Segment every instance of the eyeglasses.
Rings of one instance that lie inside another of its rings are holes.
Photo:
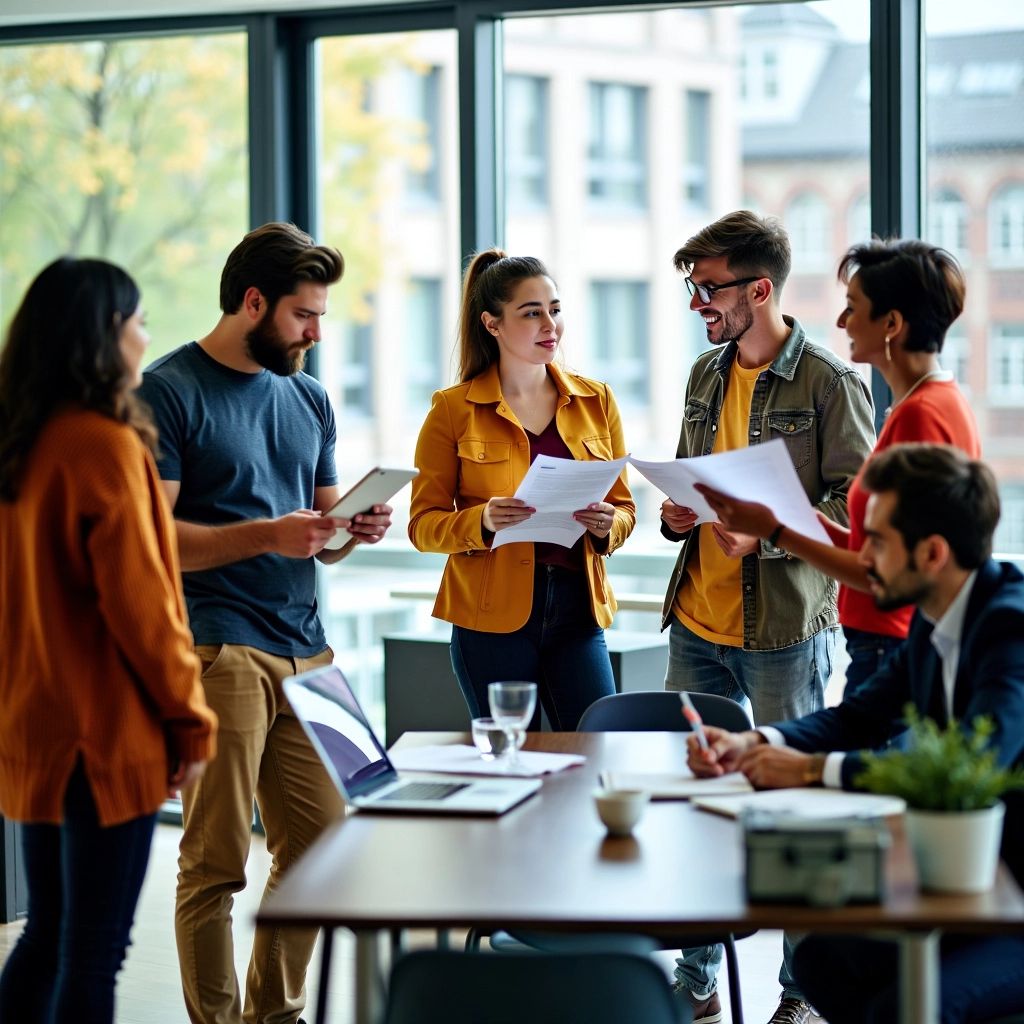
[[[697,295],[702,303],[707,304],[711,302],[714,294],[721,290],[752,283],[762,278],[756,276],[735,280],[718,285],[705,285],[694,282],[690,276],[685,278],[686,284],[691,296]]]

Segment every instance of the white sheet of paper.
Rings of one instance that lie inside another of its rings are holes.
[[[636,789],[648,792],[652,800],[686,799],[716,795],[752,792],[753,788],[742,772],[735,772],[712,778],[698,778],[689,769],[668,773],[635,772],[629,771],[603,771],[600,776],[602,785],[608,789]]]
[[[507,761],[502,758],[485,761],[476,747],[465,745],[425,745],[390,752],[389,756],[397,769],[404,771],[467,775],[480,775],[536,777],[584,763],[586,759],[583,755],[562,754],[533,751],[518,751],[519,766],[513,771],[509,771]]]
[[[832,543],[808,499],[782,439],[776,439],[766,443],[709,455],[664,462],[629,459],[639,472],[677,504],[691,508],[698,514],[698,522],[717,522],[717,518],[693,484],[700,483],[738,499],[757,502],[768,506],[779,521],[796,532],[827,544]]]
[[[627,461],[626,457],[614,460],[589,462],[538,455],[514,495],[537,510],[529,519],[496,532],[491,545],[492,549],[513,542],[548,542],[570,547],[584,534],[585,527],[572,518],[572,513],[605,498]]]
[[[741,795],[694,797],[692,801],[696,808],[736,818],[746,808],[787,814],[802,818],[833,818],[848,817],[875,818],[904,813],[906,802],[897,797],[829,789],[788,788],[775,790],[764,790]]]

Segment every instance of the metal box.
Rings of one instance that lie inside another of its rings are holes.
[[[884,859],[891,840],[888,828],[883,820],[852,819],[808,819],[761,811],[746,811],[741,818],[744,833],[747,898],[749,902],[776,902],[805,903],[821,906],[880,902],[884,894]]]

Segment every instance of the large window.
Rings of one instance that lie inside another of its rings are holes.
[[[233,33],[152,38],[109,39],[0,48],[0,307],[0,322],[7,323],[30,281],[44,264],[63,254],[104,258],[120,264],[136,278],[142,290],[154,357],[206,333],[218,316],[218,282],[224,258],[248,227],[247,57],[245,36]]]
[[[1001,265],[1024,266],[1024,183],[1014,183],[999,188],[992,197],[989,219],[989,248],[992,262]]]
[[[968,239],[967,235],[969,212],[963,197],[954,188],[944,187],[938,189],[929,197],[927,222],[928,226],[928,237],[932,242],[945,248],[963,262],[968,258]]]
[[[711,94],[704,90],[687,90],[685,106],[686,122],[684,130],[685,148],[683,156],[684,176],[683,184],[685,204],[693,213],[704,213],[709,209],[711,200]]]
[[[441,280],[427,278],[410,278],[406,285],[405,328],[404,334],[405,352],[402,361],[406,379],[406,407],[413,410],[413,419],[420,419],[429,407],[432,393],[444,384],[441,369]]]
[[[1024,322],[1011,324],[995,324],[992,329],[990,394],[993,402],[1003,404],[1024,405]]]

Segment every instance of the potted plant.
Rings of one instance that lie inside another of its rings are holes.
[[[999,797],[1010,789],[1024,788],[1024,769],[999,767],[990,740],[995,727],[989,716],[976,717],[968,733],[955,718],[942,730],[932,719],[922,719],[912,704],[904,710],[909,731],[901,748],[863,755],[865,767],[854,783],[868,791],[899,796],[907,802],[906,827],[922,888],[951,892],[985,892],[994,884],[1005,809]]]

